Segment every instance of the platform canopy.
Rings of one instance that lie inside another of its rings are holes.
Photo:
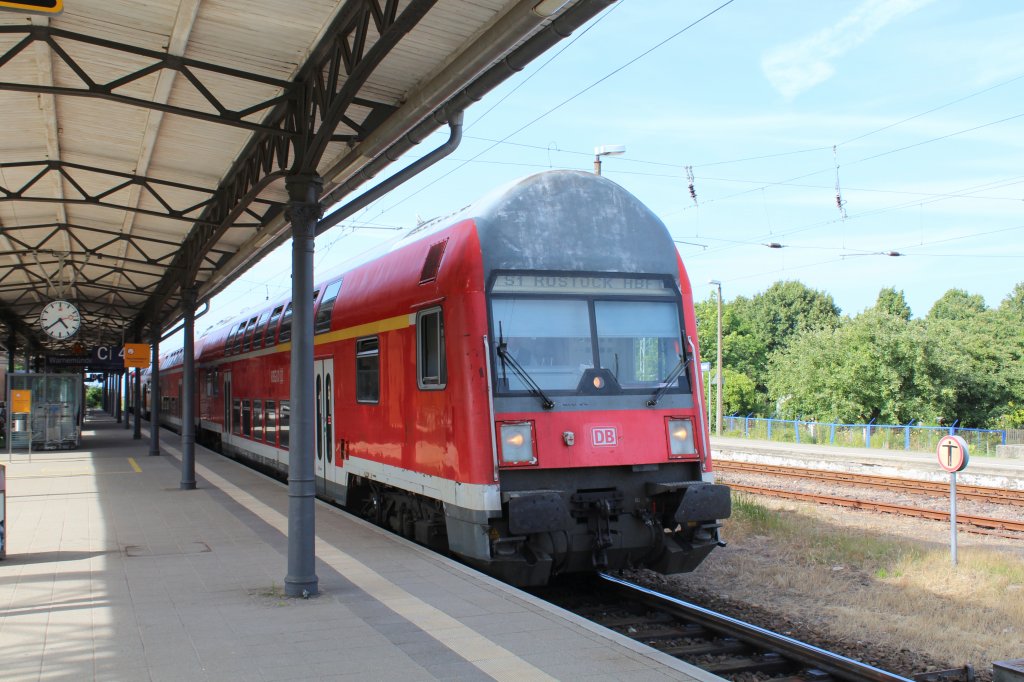
[[[0,343],[58,350],[73,343],[89,346],[116,344],[152,328],[168,328],[180,314],[183,290],[194,288],[201,303],[287,238],[285,177],[291,174],[323,177],[322,206],[350,198],[372,186],[374,174],[568,34],[615,0],[64,0],[60,15],[0,10],[0,323],[5,328]],[[44,335],[38,320],[44,305],[53,300],[70,301],[81,310],[82,331],[59,342]]]

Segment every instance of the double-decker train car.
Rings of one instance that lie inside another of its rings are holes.
[[[539,585],[562,573],[644,566],[665,574],[693,570],[720,541],[720,521],[730,515],[729,488],[714,483],[704,408],[692,294],[686,271],[664,224],[636,198],[608,179],[573,170],[535,174],[496,192],[454,216],[424,224],[378,254],[319,282],[314,297],[316,472],[318,494],[420,543],[450,552],[474,566],[516,585]],[[210,333],[197,344],[198,440],[272,471],[286,472],[289,460],[291,304],[282,299]],[[181,353],[166,358],[161,374],[162,416],[180,421]]]

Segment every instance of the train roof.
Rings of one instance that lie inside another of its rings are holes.
[[[517,269],[560,271],[633,272],[678,276],[677,250],[664,223],[636,197],[614,182],[593,173],[573,170],[553,170],[530,175],[498,188],[455,214],[434,220],[414,230],[393,245],[394,250],[463,220],[472,219],[477,224],[486,277],[496,270]]]

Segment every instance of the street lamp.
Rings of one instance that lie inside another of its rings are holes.
[[[722,390],[723,384],[722,349],[722,285],[720,281],[711,279],[708,283],[717,287],[717,356],[716,387],[717,391],[716,404],[716,436],[721,436],[722,432],[723,404]]]
[[[594,161],[594,173],[599,176],[601,175],[601,156],[618,156],[624,154],[626,150],[625,145],[602,145],[594,149],[595,156]]]

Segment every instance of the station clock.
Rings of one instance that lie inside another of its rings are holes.
[[[62,340],[72,337],[79,331],[81,324],[81,317],[79,311],[72,303],[62,300],[55,300],[46,304],[41,313],[39,318],[42,329],[46,334],[55,339]]]

